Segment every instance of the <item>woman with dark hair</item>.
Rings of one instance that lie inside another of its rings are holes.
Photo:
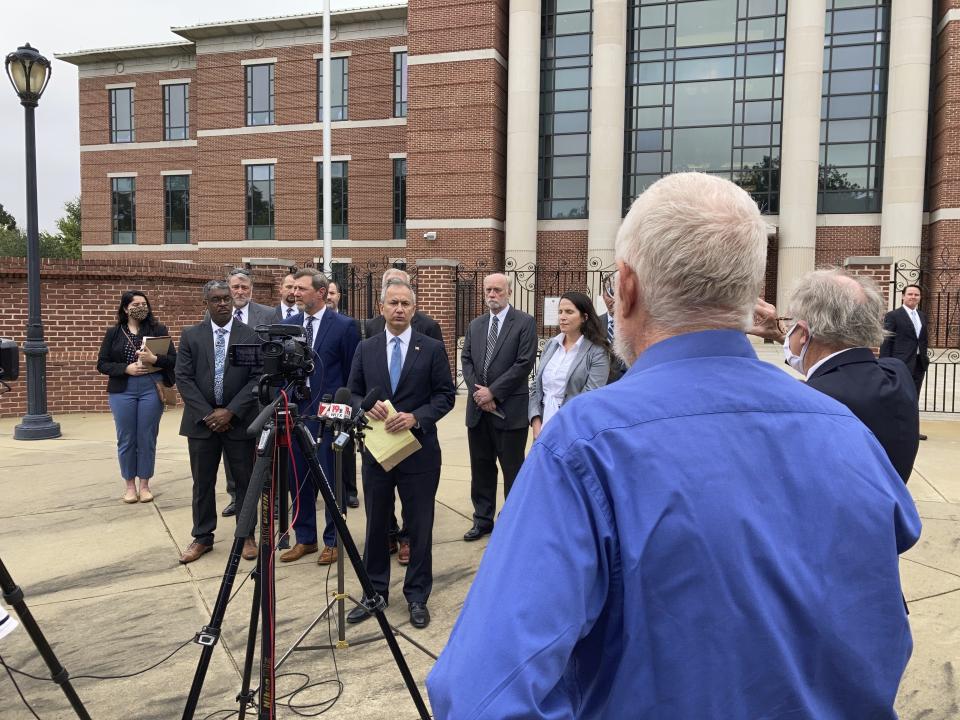
[[[116,323],[106,331],[98,356],[97,371],[109,376],[107,387],[109,404],[115,421],[120,469],[127,486],[122,500],[127,503],[148,502],[154,499],[149,484],[154,472],[156,443],[163,406],[156,383],[161,382],[168,387],[173,387],[176,353],[172,340],[166,354],[156,355],[143,343],[145,337],[160,337],[169,335],[167,328],[156,320],[145,293],[129,289],[121,297]]]
[[[609,375],[610,353],[605,333],[601,329],[598,318],[589,297],[582,292],[570,291],[563,294],[559,302],[558,321],[561,333],[546,344],[541,355],[538,369],[530,389],[529,418],[535,440],[544,425],[570,397],[605,385]]]

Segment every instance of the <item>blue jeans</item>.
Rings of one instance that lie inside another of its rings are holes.
[[[124,480],[131,481],[135,478],[148,479],[153,477],[156,453],[156,442],[163,408],[155,386],[157,379],[155,375],[129,376],[126,391],[119,393],[108,393],[108,400],[115,421],[120,469]]]

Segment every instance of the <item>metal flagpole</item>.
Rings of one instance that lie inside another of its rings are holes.
[[[322,62],[322,109],[323,145],[322,186],[323,208],[323,269],[329,278],[332,269],[332,192],[331,169],[332,142],[331,133],[331,70],[330,47],[330,0],[323,0],[323,39]]]

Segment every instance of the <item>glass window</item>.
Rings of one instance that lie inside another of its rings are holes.
[[[189,138],[189,85],[185,84],[163,85],[164,119],[164,140],[181,140]]]
[[[251,240],[274,239],[274,220],[275,194],[274,165],[246,165],[246,239]]]
[[[331,58],[331,121],[348,120],[348,57],[343,57]],[[322,123],[323,91],[322,60],[317,60],[318,89],[317,93],[318,99],[317,119]]]
[[[109,89],[110,115],[110,133],[111,143],[135,142],[134,119],[134,88]]]
[[[348,239],[348,175],[347,162],[343,161],[331,162],[331,211],[332,239]],[[318,238],[323,238],[323,163],[318,161],[317,166],[317,228]]]
[[[190,220],[189,213],[189,184],[190,176],[186,175],[176,176],[164,176],[165,210],[165,242],[169,244],[189,243]]]
[[[586,218],[588,187],[589,146],[592,0],[541,0],[541,51],[540,126],[538,196],[538,218]],[[663,42],[664,30],[662,26],[644,36],[642,43],[654,47]],[[642,68],[655,79],[663,74],[663,63],[650,63]]]
[[[407,65],[408,56],[406,52],[398,52],[394,54],[394,117],[407,117],[408,70]]]
[[[889,16],[885,9],[886,3],[870,3],[866,0],[827,0],[827,16],[822,87],[818,213],[880,212],[882,199],[882,167],[886,93],[887,56],[889,37]]]
[[[394,159],[393,164],[393,204],[394,226],[393,237],[396,239],[402,239],[406,237],[406,189],[407,159]]]
[[[782,113],[783,51],[785,44],[786,3],[779,0],[627,0],[628,17],[627,90],[623,209],[625,213],[637,194],[663,174],[685,170],[701,170],[730,179],[747,189],[764,213],[777,213],[779,205],[780,124]]]
[[[735,42],[738,0],[703,0],[695,2],[677,3],[676,20],[676,47],[685,47],[699,45],[709,45]]]
[[[130,177],[111,178],[112,200],[112,244],[136,244],[135,199],[135,178]]]
[[[270,125],[274,124],[274,63],[258,65],[251,65],[245,66],[246,76],[246,122],[247,126]]]

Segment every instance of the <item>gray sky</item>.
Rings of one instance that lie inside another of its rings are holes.
[[[259,0],[149,0],[133,3],[99,0],[52,0],[46,3],[5,2],[0,29],[0,57],[28,42],[53,62],[53,75],[36,111],[37,139],[38,215],[40,230],[54,232],[65,202],[80,194],[77,67],[54,59],[54,53],[179,40],[168,28],[210,22],[321,12],[322,1],[288,0],[266,4]],[[17,219],[18,226],[26,227],[24,176],[25,172],[23,110],[8,79],[4,76],[0,81],[0,168],[0,204]],[[391,4],[397,0],[330,0],[333,9]]]

